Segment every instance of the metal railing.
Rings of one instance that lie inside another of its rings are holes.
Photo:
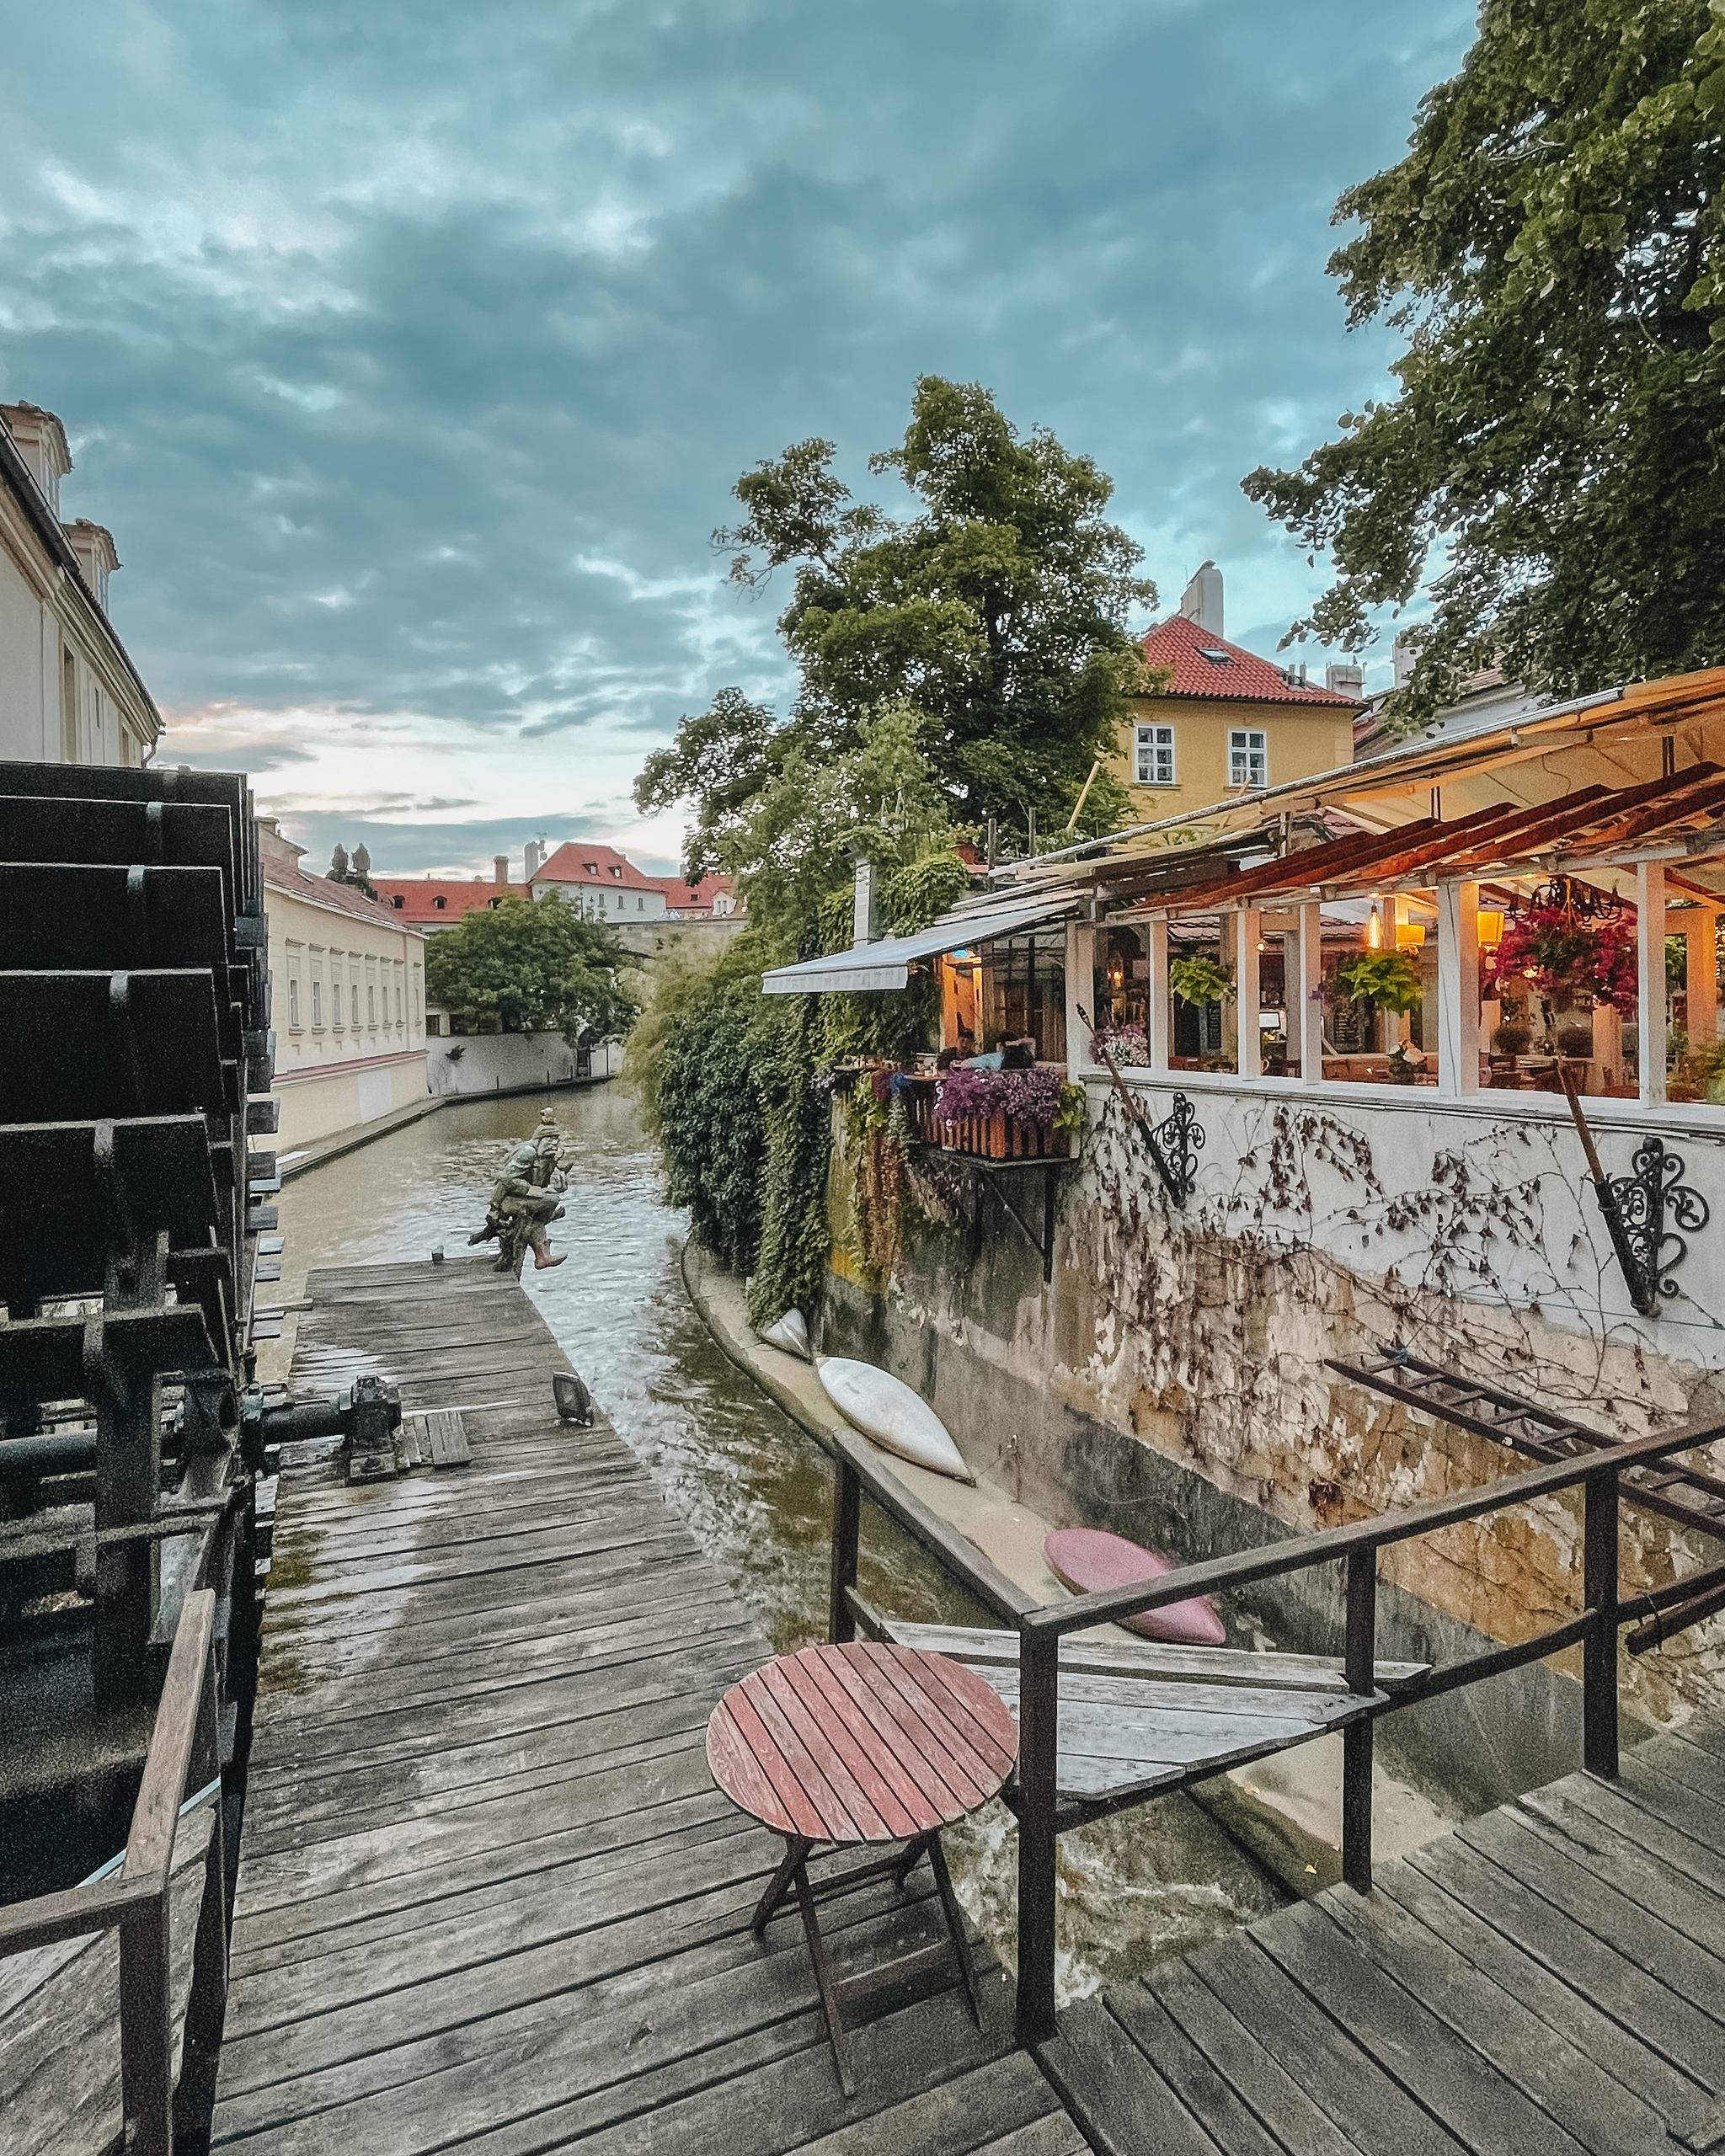
[[[1341,1561],[1346,1572],[1343,1683],[1373,1702],[1343,1729],[1342,1876],[1357,1892],[1370,1892],[1372,1877],[1372,1777],[1375,1721],[1381,1716],[1516,1668],[1579,1644],[1583,1650],[1583,1764],[1595,1774],[1615,1777],[1618,1768],[1617,1629],[1679,1598],[1682,1589],[1618,1600],[1619,1481],[1625,1470],[1725,1438],[1725,1422],[1713,1421],[1551,1464],[1408,1510],[1185,1566],[1147,1582],[1038,1606],[953,1528],[912,1496],[858,1438],[838,1432],[829,1440],[837,1455],[829,1636],[836,1641],[855,1637],[858,1611],[871,1615],[855,1592],[862,1491],[1019,1636],[1019,1752],[1013,1806],[1018,1818],[1017,2031],[1021,2042],[1035,2043],[1055,2034],[1056,1845],[1060,1833],[1110,1807],[1060,1806],[1057,1785],[1060,1640],[1072,1632]],[[1377,1555],[1382,1549],[1580,1486],[1584,1491],[1582,1613],[1546,1632],[1431,1670],[1385,1697],[1375,1684]]]
[[[190,1774],[216,1777],[219,1745],[214,1656],[216,1593],[207,1588],[188,1594],[174,1638],[122,1863],[115,1875],[0,1908],[0,1958],[118,1929],[121,2099],[126,2156],[172,2156],[175,2128],[174,2018],[171,1981],[172,1886],[175,1848]],[[207,1844],[184,2032],[181,2089],[196,2087],[200,2101],[212,2086],[227,1987],[227,1932],[220,1796]]]

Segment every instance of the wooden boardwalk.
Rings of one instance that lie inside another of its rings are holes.
[[[404,1411],[461,1408],[473,1462],[350,1489],[328,1464],[286,1472],[279,1498],[213,2147],[255,2156],[406,2156],[451,2148],[506,2156],[566,2148],[766,2156],[782,2151],[1074,2156],[1086,2146],[1033,2060],[1012,2047],[1011,1988],[989,1964],[983,2032],[950,1983],[911,2002],[885,1994],[850,2042],[859,2094],[847,2105],[836,2079],[799,1924],[781,1918],[760,1945],[748,1918],[782,1847],[713,1790],[702,1750],[707,1716],[726,1685],[767,1657],[766,1641],[613,1431],[570,1428],[555,1417],[550,1377],[569,1366],[521,1288],[477,1261],[314,1273],[294,1365],[295,1386],[326,1387],[375,1370],[400,1383]],[[942,1936],[926,1869],[904,1895],[884,1883],[834,1904],[825,1925],[840,1961],[861,1967]]]
[[[1064,2013],[1060,2036],[1039,2054],[1097,2148],[1110,2156],[1690,2156],[1725,2148],[1725,1729],[1717,1724],[1627,1753],[1617,1782],[1578,1774],[1471,1822],[1403,1860],[1380,1865],[1370,1898],[1341,1886]]]

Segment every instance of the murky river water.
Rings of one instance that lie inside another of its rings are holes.
[[[719,1351],[687,1298],[678,1260],[686,1222],[663,1202],[656,1161],[628,1092],[615,1083],[549,1097],[576,1162],[553,1246],[570,1254],[562,1267],[524,1276],[527,1293],[626,1440],[663,1486],[719,1567],[756,1610],[776,1650],[824,1637],[831,1476],[825,1454]],[[532,1129],[542,1097],[463,1103],[403,1129],[286,1185],[280,1198],[285,1300],[300,1298],[307,1271],[334,1264],[425,1258],[440,1242],[454,1258],[480,1220],[504,1145]],[[1061,1991],[1073,1997],[1274,1907],[1281,1897],[1202,1810],[1180,1796],[1061,1839]],[[862,1587],[870,1599],[905,1618],[976,1623],[986,1620],[915,1545],[879,1515],[865,1514]],[[948,1840],[961,1897],[1011,1961],[1015,1849],[1009,1816],[995,1805]],[[286,1376],[285,1356],[261,1365],[265,1377]]]

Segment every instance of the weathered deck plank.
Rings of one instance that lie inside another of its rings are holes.
[[[339,2148],[347,2156],[589,2148],[750,2153],[994,2149],[998,2156],[1076,2156],[1084,2143],[1035,2063],[1012,2048],[1009,1988],[992,1972],[980,2031],[955,1991],[884,2000],[852,2039],[860,2095],[847,2104],[835,2078],[800,1927],[788,1919],[756,1941],[749,1919],[780,1846],[713,1791],[702,1748],[707,1715],[728,1684],[767,1657],[758,1628],[615,1433],[560,1424],[548,1382],[566,1364],[518,1284],[476,1263],[313,1274],[295,1382],[330,1384],[381,1367],[422,1414],[459,1407],[472,1460],[456,1475],[422,1464],[397,1481],[348,1488],[329,1460],[287,1470],[280,1486],[213,2146],[264,2156]],[[836,1959],[866,1966],[942,1935],[925,1874],[900,1892],[884,1881],[835,1906],[825,1924]]]

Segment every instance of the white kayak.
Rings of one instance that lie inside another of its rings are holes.
[[[800,1310],[793,1307],[785,1311],[779,1319],[758,1335],[763,1342],[806,1361],[814,1360],[805,1320]]]
[[[970,1484],[976,1481],[936,1412],[911,1387],[881,1369],[852,1359],[816,1356],[816,1368],[827,1396],[848,1421],[881,1446],[919,1465]]]

